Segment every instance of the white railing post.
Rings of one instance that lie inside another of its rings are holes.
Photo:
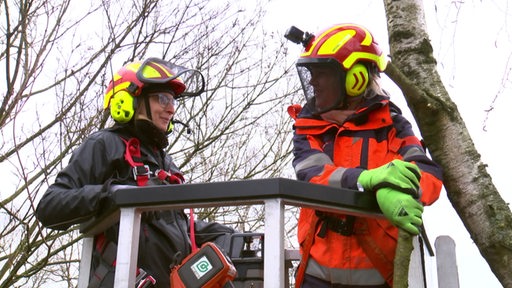
[[[422,247],[419,242],[420,241],[418,235],[412,238],[413,249],[411,252],[409,268],[408,275],[408,281],[409,287],[421,288],[425,288],[425,281],[423,272],[425,267],[424,259],[422,259],[423,252],[425,251],[421,251]]]
[[[284,205],[281,198],[265,200],[265,225],[264,248],[264,288],[284,288],[284,259],[285,261],[284,252]]]
[[[82,240],[82,244],[81,259],[79,269],[78,288],[87,288],[89,282],[90,274],[92,259],[92,254],[94,246],[94,237],[84,237]]]
[[[136,209],[137,208],[121,208],[119,234],[117,252],[116,267],[114,287],[118,288],[135,287],[135,275],[137,264],[137,258],[139,243],[139,235],[141,219],[141,212]]]

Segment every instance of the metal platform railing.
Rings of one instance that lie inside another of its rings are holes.
[[[102,216],[81,225],[80,230],[84,235],[78,287],[83,288],[88,286],[94,241],[94,236],[119,221],[120,225],[118,244],[114,287],[119,288],[134,287],[139,235],[142,212],[169,209],[175,209],[263,204],[265,209],[264,227],[265,243],[272,243],[265,246],[263,258],[271,261],[264,261],[264,288],[284,287],[285,279],[284,212],[285,205],[313,208],[319,210],[369,217],[383,217],[374,196],[359,191],[331,187],[281,178],[262,179],[163,186],[135,187],[129,187],[117,190],[113,195],[113,199],[116,205],[116,209],[107,212]],[[274,271],[284,271],[278,274]]]

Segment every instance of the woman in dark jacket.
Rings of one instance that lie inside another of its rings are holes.
[[[120,69],[111,82],[105,95],[104,108],[109,110],[116,123],[113,127],[95,132],[86,139],[73,153],[68,165],[59,173],[40,201],[37,208],[37,218],[45,227],[62,230],[68,229],[71,225],[84,222],[108,209],[110,204],[110,195],[117,185],[131,185],[135,186],[180,184],[184,182],[183,176],[168,154],[163,151],[168,145],[167,135],[172,129],[172,121],[175,111],[175,100],[183,95],[199,95],[203,88],[198,91],[186,91],[186,84],[181,79],[182,73],[200,73],[194,70],[180,70],[183,68],[155,58],[150,58],[142,63],[138,62],[129,63]],[[155,287],[170,287],[169,278],[171,267],[180,263],[183,258],[191,252],[191,243],[188,235],[190,222],[182,210],[165,210],[167,211],[145,212],[142,216],[137,266],[156,279]],[[105,254],[94,253],[89,287],[113,287],[115,266],[105,267]],[[199,245],[207,241],[221,240],[235,230],[219,224],[196,221],[195,226],[196,240]],[[118,223],[96,238],[96,242],[117,243]],[[125,155],[128,145],[139,148],[132,151],[140,150],[140,158],[133,154],[132,165]]]

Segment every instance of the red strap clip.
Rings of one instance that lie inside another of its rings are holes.
[[[171,184],[183,184],[185,180],[182,174],[180,173],[170,173],[166,171],[162,170],[157,170],[156,173],[157,176],[160,180],[165,181],[166,181]]]

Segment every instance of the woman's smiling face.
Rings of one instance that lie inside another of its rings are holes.
[[[150,119],[156,127],[166,134],[170,123],[175,113],[175,100],[173,94],[166,92],[156,92],[148,94],[151,115],[146,115],[146,108],[139,109],[140,116]]]

